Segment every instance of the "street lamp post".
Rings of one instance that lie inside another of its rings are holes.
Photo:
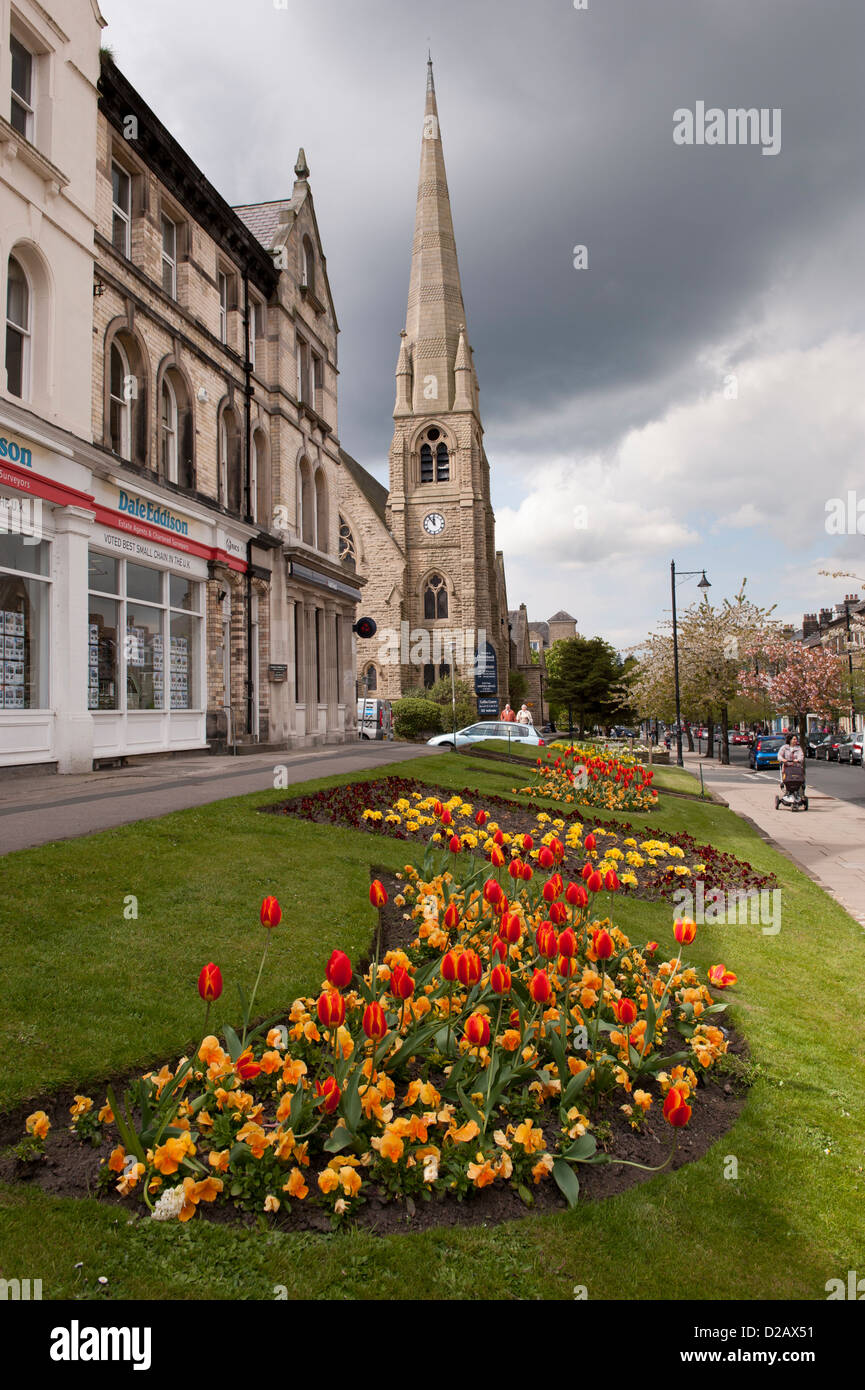
[[[671,586],[673,630],[675,703],[676,725],[677,763],[679,767],[684,767],[682,741],[680,706],[679,665],[678,652],[676,595],[676,586],[677,578],[682,579],[702,575],[697,586],[704,591],[712,586],[706,577],[705,570],[688,572],[679,571],[677,576],[675,561],[671,561]]]

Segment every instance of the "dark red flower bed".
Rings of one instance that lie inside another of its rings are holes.
[[[399,798],[410,798],[414,792],[447,800],[455,795],[491,813],[505,832],[523,833],[536,818],[539,811],[498,795],[465,788],[457,792],[431,786],[414,779],[391,776],[377,780],[345,784],[260,809],[322,824],[331,824],[409,842],[427,842],[429,827],[412,834],[403,826],[364,820],[364,810],[388,812]],[[657,839],[682,849],[687,864],[704,863],[706,872],[699,874],[707,895],[713,891],[754,893],[779,887],[776,876],[760,874],[750,863],[698,841],[687,832],[669,832],[622,820],[606,820],[595,814],[584,815],[578,808],[568,811],[558,807],[548,813],[569,825],[579,821],[589,829],[599,827],[610,830],[620,837],[632,836],[641,841]],[[623,884],[621,890],[647,900],[672,900],[676,891],[693,882],[647,866],[640,870],[637,889]],[[584,861],[584,855],[568,850],[562,870],[577,878]]]

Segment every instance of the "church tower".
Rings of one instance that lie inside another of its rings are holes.
[[[403,645],[400,681],[403,690],[432,682],[448,671],[448,637],[456,643],[456,674],[472,679],[477,642],[491,644],[497,658],[497,695],[507,694],[509,644],[501,557],[496,557],[488,462],[485,455],[476,376],[466,323],[431,61],[428,65],[415,226],[406,320],[398,354],[387,524],[405,559],[402,592],[402,618],[412,633],[420,629],[430,634],[431,648],[422,661],[418,641],[412,637],[410,665]]]

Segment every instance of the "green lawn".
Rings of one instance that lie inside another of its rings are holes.
[[[781,877],[782,931],[764,936],[758,926],[702,927],[689,955],[702,966],[722,960],[740,976],[732,1013],[751,1041],[755,1081],[740,1121],[701,1161],[602,1203],[492,1229],[447,1230],[379,1239],[369,1234],[289,1235],[192,1222],[182,1228],[130,1217],[94,1202],[50,1198],[22,1187],[0,1189],[0,1271],[4,1277],[41,1277],[44,1297],[94,1296],[101,1274],[112,1298],[267,1298],[280,1283],[293,1298],[569,1298],[574,1284],[586,1284],[590,1298],[825,1298],[825,1280],[865,1266],[864,1040],[859,1020],[865,980],[862,928],[726,807],[663,796],[661,806],[641,819],[661,829],[684,829]],[[272,791],[7,856],[3,861],[4,1007],[0,1016],[0,1104],[5,1108],[46,1089],[178,1055],[194,1041],[203,1016],[194,981],[203,962],[217,960],[227,979],[217,1018],[235,1018],[230,979],[254,977],[262,938],[257,911],[262,894],[276,893],[285,910],[258,997],[264,1013],[317,986],[331,948],[360,952],[374,924],[367,896],[370,862],[398,868],[406,854],[398,841],[256,814],[255,807],[286,795]],[[452,788],[507,793],[515,781],[504,765],[447,754],[382,770]],[[622,898],[617,920],[639,940],[654,937],[672,952],[671,908]],[[138,897],[138,920],[123,918],[127,895]],[[738,1180],[723,1178],[726,1155],[738,1159]]]

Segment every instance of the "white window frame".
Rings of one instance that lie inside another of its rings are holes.
[[[16,44],[28,58],[29,96],[25,96],[12,86],[10,77],[10,123],[14,124],[12,117],[13,107],[18,106],[24,113],[24,126],[23,136],[30,144],[34,143],[35,118],[35,108],[33,104],[33,98],[36,85],[36,69],[38,56],[17,34],[13,33],[10,36],[10,59],[12,45]],[[12,64],[10,60],[10,69],[12,71]]]
[[[250,515],[253,521],[257,518],[257,495],[259,450],[254,428],[251,432],[250,447],[250,474],[249,507]]]
[[[5,385],[8,393],[23,401],[30,400],[30,373],[32,349],[33,294],[31,281],[23,264],[13,251],[7,259],[6,308],[6,333],[4,341],[4,365]],[[9,317],[9,270],[13,259],[22,277],[26,291],[26,301],[25,324],[19,324]],[[20,395],[11,390],[8,380],[8,339],[10,330],[20,336],[22,340],[21,389]]]
[[[109,379],[109,436],[111,422],[110,418],[112,404],[119,405],[121,412],[120,418],[121,448],[117,457],[131,461],[132,421],[132,406],[131,399],[127,398],[125,384],[132,374],[126,352],[121,343],[115,339],[110,346],[108,363]],[[112,355],[116,350],[121,360],[123,385],[121,397],[115,396],[112,392]],[[113,438],[111,442],[113,448]]]
[[[217,281],[219,296],[219,337],[224,346],[228,344],[229,283],[229,275],[220,269],[217,273]]]
[[[127,169],[116,160],[112,160],[111,169],[112,193],[112,246],[127,258],[131,258],[132,185],[132,176]],[[114,190],[114,177],[115,169],[125,179],[128,192],[128,207],[124,207],[115,201]],[[115,224],[118,220],[124,228],[124,243],[122,248],[117,247],[114,236]]]
[[[178,427],[179,417],[176,393],[167,372],[163,377],[160,402],[160,438],[163,470],[166,478],[173,483],[178,483]],[[163,406],[167,398],[169,406],[170,421],[166,424]]]
[[[177,264],[178,224],[163,211],[161,220],[162,236],[162,286],[165,293],[169,294],[172,299],[177,299]],[[165,235],[167,227],[170,227],[173,235],[173,256],[165,250]],[[170,279],[170,288],[166,288],[166,270],[168,270]]]

